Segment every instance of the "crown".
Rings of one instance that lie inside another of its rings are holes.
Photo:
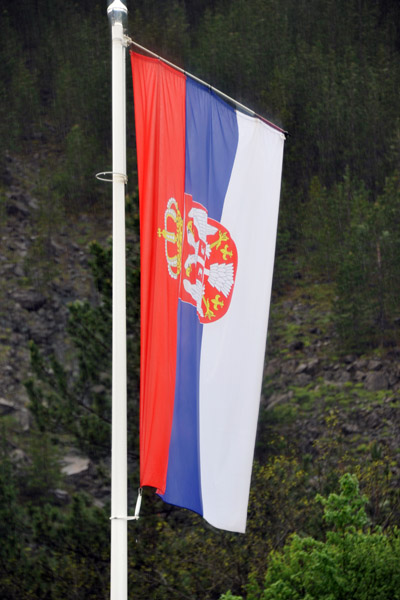
[[[158,228],[158,236],[164,238],[165,242],[165,252],[169,274],[172,278],[177,279],[181,271],[182,257],[183,220],[177,202],[174,198],[169,198],[164,215],[164,229]],[[172,256],[168,253],[171,249],[171,245],[175,247],[176,253]],[[171,225],[171,231],[169,228]]]

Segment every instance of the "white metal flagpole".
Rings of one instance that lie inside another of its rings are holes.
[[[127,581],[128,577],[127,526],[127,378],[126,355],[126,307],[125,210],[126,158],[125,52],[123,24],[127,14],[127,7],[119,0],[114,0],[106,10],[111,22],[112,36],[112,147],[113,161],[112,165],[113,199],[113,240],[112,263],[113,267],[112,290],[112,426],[111,487],[111,572],[110,595],[111,600],[126,600],[128,588]]]

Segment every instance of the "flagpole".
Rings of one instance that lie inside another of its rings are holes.
[[[126,356],[126,289],[125,260],[125,199],[126,165],[125,51],[123,24],[127,14],[127,7],[119,0],[114,0],[106,10],[111,23],[112,45],[112,162],[113,199],[112,306],[112,437],[111,460],[111,562],[110,595],[111,600],[126,600],[128,588],[127,581],[128,565],[127,538],[127,379]]]

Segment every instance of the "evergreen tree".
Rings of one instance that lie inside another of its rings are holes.
[[[328,498],[316,497],[324,506],[324,520],[333,527],[326,532],[326,541],[319,541],[311,537],[301,537],[295,533],[281,551],[272,553],[269,558],[268,568],[263,588],[259,586],[254,577],[251,577],[247,588],[247,600],[339,600],[343,598],[352,598],[352,600],[367,600],[378,598],[382,600],[392,600],[400,598],[398,561],[400,556],[400,537],[397,529],[384,534],[380,529],[373,531],[365,529],[368,521],[365,509],[366,499],[359,492],[357,478],[347,473],[340,480],[341,494],[330,494]],[[243,600],[241,596],[234,596],[229,592],[222,596],[220,600]]]
[[[34,343],[31,344],[31,362],[34,375],[25,383],[31,403],[30,407],[40,430],[61,434],[72,434],[82,450],[94,457],[110,456],[111,380],[111,269],[112,250],[111,244],[105,249],[94,242],[91,246],[92,260],[91,265],[96,286],[99,293],[99,301],[95,306],[86,301],[76,301],[70,307],[70,316],[68,324],[68,332],[77,352],[77,363],[71,375],[54,354],[46,358]],[[136,202],[131,199],[127,204],[127,228],[131,233],[127,237],[127,326],[128,330],[129,418],[130,423],[137,423],[138,406],[139,350],[139,279],[138,216]],[[137,426],[131,428],[130,453],[136,455]]]

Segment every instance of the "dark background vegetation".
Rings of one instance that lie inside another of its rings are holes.
[[[273,406],[268,401],[278,383],[274,376],[294,361],[316,360],[328,367],[379,360],[398,365],[400,326],[400,3],[388,0],[201,0],[185,1],[137,0],[129,6],[129,36],[215,86],[290,131],[286,143],[268,355],[246,536],[215,531],[195,516],[164,505],[146,493],[141,521],[130,527],[129,584],[133,598],[217,598],[228,589],[243,595],[250,577],[248,598],[258,598],[258,589],[270,564],[268,584],[283,577],[277,554],[294,533],[312,536],[313,543],[285,549],[309,556],[328,534],[315,493],[330,494],[345,471],[355,473],[369,499],[367,519],[348,526],[382,528],[377,557],[385,554],[386,543],[394,543],[399,516],[399,444],[353,424],[387,406],[395,423],[400,399],[396,389],[372,390],[351,381],[330,386],[318,370],[306,384],[293,386],[284,380],[285,399]],[[3,419],[0,473],[0,596],[5,599],[97,599],[109,596],[109,507],[95,505],[90,493],[70,488],[67,504],[57,502],[53,490],[63,486],[58,459],[63,443],[73,444],[97,465],[97,476],[107,482],[110,429],[110,245],[91,244],[91,272],[98,296],[94,303],[85,298],[71,305],[67,338],[74,344],[73,367],[31,343],[32,367],[26,382],[34,424],[30,431],[29,460],[23,469],[8,456],[18,434],[11,420]],[[94,221],[104,210],[110,190],[94,183],[93,174],[111,164],[110,43],[105,1],[24,0],[5,4],[0,13],[0,217],[6,220],[7,157],[23,156],[25,161],[39,147],[46,147],[46,162],[41,167],[41,188],[36,193],[43,209],[39,240],[65,220],[77,218],[85,206]],[[137,488],[139,303],[139,252],[132,93],[128,74],[128,292],[130,488]],[[377,598],[371,587],[359,593],[341,586],[342,568],[328,598]],[[300,585],[298,589],[267,598],[305,598],[307,592]],[[306,316],[293,321],[290,311],[300,303],[310,308]],[[42,267],[51,279],[50,260],[43,242]],[[391,589],[378,597],[395,599]],[[344,427],[355,435],[343,439]],[[321,591],[307,598],[322,598]]]

